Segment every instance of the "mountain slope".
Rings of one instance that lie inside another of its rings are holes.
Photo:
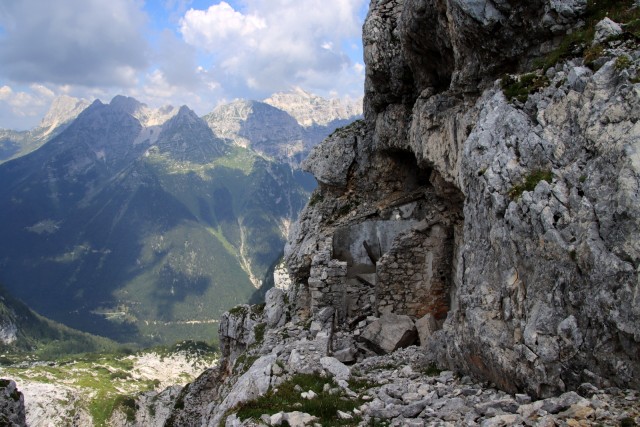
[[[58,134],[85,109],[91,104],[87,100],[74,98],[62,95],[54,100],[49,110],[38,127],[28,131],[17,131],[0,129],[0,164],[29,153],[35,150],[44,144],[44,143]]]
[[[10,295],[4,288],[0,285],[0,352],[26,352],[43,357],[54,357],[59,355],[90,351],[94,352],[113,351],[118,346],[115,342],[75,330],[45,318],[34,312],[21,302]]]
[[[233,144],[254,150],[262,155],[297,166],[309,154],[310,150],[338,128],[350,123],[361,115],[362,111],[356,104],[347,106],[342,105],[339,100],[329,100],[301,91],[289,94],[276,94],[266,102],[240,100],[220,106],[203,117],[215,135]]]
[[[159,126],[155,121],[145,127],[137,117],[144,106],[129,98],[117,97],[109,105],[95,101],[67,129],[35,152],[0,166],[0,204],[5,207],[0,214],[0,279],[11,284],[11,292],[48,317],[75,327],[123,341],[136,341],[150,344],[187,338],[210,339],[215,335],[217,317],[228,307],[248,300],[279,253],[289,225],[306,202],[314,179],[283,164],[267,161],[249,150],[232,146],[215,137],[204,121],[186,107],[166,115],[171,118]]]

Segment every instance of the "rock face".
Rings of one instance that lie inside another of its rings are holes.
[[[640,311],[637,299],[640,229],[637,195],[640,97],[637,80],[638,56],[637,42],[611,42],[604,38],[604,51],[591,70],[580,57],[539,71],[539,90],[528,89],[524,98],[510,100],[496,80],[506,72],[530,69],[535,59],[556,49],[564,34],[580,22],[586,11],[586,1],[560,2],[550,1],[516,2],[392,0],[373,2],[364,28],[366,72],[365,122],[318,146],[306,164],[321,184],[291,235],[285,254],[296,287],[297,316],[312,317],[326,306],[335,307],[338,319],[354,326],[359,316],[393,313],[418,319],[430,314],[427,352],[450,368],[486,379],[511,392],[523,390],[536,396],[549,396],[588,381],[601,385],[640,386]],[[606,21],[597,25],[597,34],[619,28]]]
[[[317,126],[326,126],[339,121],[352,120],[356,117],[362,115],[362,98],[358,99],[326,99],[307,92],[299,88],[295,88],[289,92],[276,93],[263,101],[268,104],[287,112],[302,126],[306,128]]]
[[[0,425],[11,427],[26,427],[26,422],[24,401],[24,397],[22,393],[18,391],[16,384],[13,380],[0,379]]]
[[[305,167],[316,175],[320,184],[293,229],[284,252],[290,278],[285,311],[290,322],[266,330],[263,346],[237,358],[276,356],[271,366],[272,394],[275,377],[302,373],[337,378],[343,372],[333,360],[356,364],[349,369],[380,386],[355,394],[347,380],[336,380],[346,395],[368,402],[350,412],[336,412],[337,417],[362,417],[355,425],[390,419],[392,425],[588,425],[592,423],[635,423],[638,419],[636,391],[640,384],[640,306],[637,302],[640,230],[638,192],[640,177],[640,47],[634,35],[602,39],[595,55],[584,37],[567,52],[564,37],[582,27],[596,34],[593,17],[606,12],[585,1],[381,0],[372,2],[363,33],[367,67],[363,121],[332,136],[314,150]],[[231,413],[226,425],[256,425]],[[210,419],[220,420],[219,399],[209,405]],[[260,417],[267,425],[283,417],[267,412]],[[422,375],[435,369],[448,369],[427,380]],[[415,341],[419,334],[421,347],[398,348]],[[536,60],[554,63],[536,70]]]

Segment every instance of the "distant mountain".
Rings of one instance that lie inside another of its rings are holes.
[[[292,92],[275,94],[264,102],[240,100],[220,106],[203,117],[215,135],[235,145],[252,149],[265,156],[297,166],[309,153],[311,149],[338,128],[347,125],[362,115],[362,101],[327,100],[298,89]]]
[[[0,285],[0,352],[6,352],[15,353],[28,352],[33,355],[48,357],[90,351],[95,352],[112,351],[117,348],[117,344],[112,341],[75,330],[45,318],[34,312],[21,302],[10,295],[4,288]]]
[[[209,126],[216,135],[238,146],[252,149],[264,155],[279,159],[285,159],[306,151],[305,142],[305,131],[294,118],[284,111],[263,102],[239,100],[219,107],[203,117]]]
[[[58,134],[90,104],[88,100],[74,98],[63,95],[54,100],[49,110],[41,122],[39,126],[32,130],[26,131],[17,131],[0,129],[0,164],[7,161],[29,153],[37,149],[50,139],[54,137]]]
[[[9,291],[45,316],[79,329],[117,339],[152,344],[190,338],[211,340],[215,335],[217,318],[229,307],[247,301],[281,251],[288,228],[306,202],[315,184],[314,179],[284,163],[268,160],[256,152],[216,137],[207,124],[186,107],[153,110],[131,98],[116,97],[108,105],[96,100],[56,136],[35,151],[0,166],[0,280],[10,285]]]
[[[263,102],[285,111],[297,120],[300,125],[306,128],[314,126],[328,126],[335,122],[342,121],[350,122],[362,116],[363,110],[363,98],[353,99],[329,99],[323,98],[305,91],[300,88],[295,88],[288,92],[277,93],[266,99]]]

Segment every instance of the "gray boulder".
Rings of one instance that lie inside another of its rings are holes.
[[[341,131],[339,130],[319,145],[315,147],[309,156],[302,164],[303,169],[313,174],[319,182],[328,185],[340,187],[346,186],[349,169],[355,158],[355,148],[357,141],[357,136],[353,132]],[[353,125],[357,129],[363,129],[362,122],[357,122]]]
[[[429,340],[431,336],[437,329],[437,323],[435,317],[431,314],[427,314],[416,321],[415,326],[416,326],[420,342],[420,346],[424,348],[428,347]]]
[[[348,380],[351,374],[349,367],[348,367],[334,357],[324,357],[319,360],[324,369],[331,373],[336,380]]]
[[[617,23],[606,17],[596,24],[596,31],[594,37],[593,44],[599,44],[604,42],[611,37],[615,37],[623,32],[622,27]]]
[[[390,353],[400,348],[407,347],[415,343],[418,337],[416,326],[409,316],[390,313],[382,316],[381,318],[373,322],[366,327],[362,334],[362,338],[366,341],[377,351],[381,353]]]
[[[0,379],[0,425],[11,427],[21,427],[26,426],[26,417],[24,401],[24,397],[22,393],[18,391],[16,383],[12,380],[4,379]]]
[[[286,319],[285,312],[286,308],[285,303],[284,293],[281,289],[273,288],[266,292],[264,316],[269,327],[279,327],[285,324]]]

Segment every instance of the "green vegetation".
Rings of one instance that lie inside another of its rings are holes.
[[[348,381],[350,389],[356,392],[362,392],[367,390],[376,386],[377,385],[368,379],[356,378],[352,376],[350,380]]]
[[[263,396],[253,401],[244,403],[237,408],[237,415],[242,421],[250,418],[258,420],[262,414],[272,414],[282,411],[288,412],[299,411],[310,414],[319,418],[319,423],[325,427],[355,425],[361,420],[357,417],[351,420],[338,420],[337,411],[349,412],[364,403],[361,399],[347,399],[341,392],[337,393],[325,392],[324,387],[326,383],[333,389],[338,386],[332,380],[311,374],[298,374],[288,381],[273,389]],[[318,395],[315,399],[308,400],[301,397],[301,392],[296,390],[297,385],[305,392],[311,390]]]
[[[545,76],[541,76],[534,73],[530,73],[515,77],[508,75],[502,78],[501,83],[502,90],[509,101],[516,100],[523,103],[527,100],[529,95],[549,85],[549,79]]]
[[[509,197],[514,200],[518,198],[522,195],[524,191],[533,191],[539,182],[544,181],[551,183],[553,177],[553,173],[548,170],[535,170],[525,177],[524,182],[520,184],[513,186],[509,193]]]
[[[324,199],[322,192],[318,188],[312,195],[309,201],[309,206],[314,206],[318,203],[322,202]]]
[[[134,398],[124,395],[120,395],[115,398],[114,403],[114,407],[122,411],[125,415],[128,422],[134,422],[136,413],[137,406]]]
[[[229,146],[217,147],[224,155],[198,157],[199,148],[210,152],[201,139],[178,145],[161,137],[153,150],[137,153],[125,149],[109,168],[100,164],[87,175],[81,172],[71,180],[67,180],[68,169],[64,165],[70,148],[91,146],[91,139],[111,142],[114,127],[120,128],[126,118],[134,134],[123,128],[121,138],[113,142],[114,150],[131,146],[139,127],[130,116],[112,124],[95,109],[94,114],[103,118],[104,128],[93,129],[89,134],[74,134],[74,127],[65,131],[64,140],[69,144],[48,144],[20,161],[18,168],[0,167],[0,179],[7,190],[0,195],[0,234],[5,245],[0,245],[0,259],[4,260],[2,272],[10,292],[55,321],[124,343],[136,343],[144,347],[170,343],[183,339],[216,340],[219,318],[229,307],[248,302],[284,247],[286,230],[307,201],[316,184],[311,176],[286,164],[270,161],[247,149]],[[48,356],[89,351],[112,351],[108,345],[54,338],[49,341]],[[51,197],[51,182],[60,182],[59,198]],[[184,152],[184,148],[192,145],[195,150]]]
[[[594,67],[594,62],[598,59],[603,55],[604,51],[604,47],[600,44],[595,44],[597,45],[591,46],[584,51],[584,61],[586,65],[590,67]]]
[[[634,6],[634,0],[589,0],[585,17],[585,26],[565,36],[558,48],[539,60],[534,64],[535,68],[541,68],[545,71],[559,62],[574,57],[585,56],[585,63],[590,64],[603,52],[590,47],[594,37],[596,24],[606,16],[614,21],[623,24],[623,28],[634,37],[640,37],[640,8]]]
[[[265,333],[266,327],[266,323],[261,323],[254,326],[254,331],[256,342],[257,344],[261,344],[264,340]]]
[[[234,375],[238,375],[239,376],[243,374],[248,371],[253,364],[260,357],[257,355],[250,355],[249,356],[247,352],[243,352],[240,356],[237,357],[234,363],[233,370]]]
[[[443,370],[439,369],[434,365],[430,365],[421,371],[424,375],[431,376],[439,376],[442,371]]]
[[[128,389],[132,392],[138,392],[152,389],[152,384],[144,381],[139,382],[131,381],[128,377],[128,373],[133,367],[131,360],[113,355],[88,355],[77,360],[68,359],[59,361],[54,364],[33,366],[28,368],[5,368],[6,373],[16,378],[24,378],[25,380],[45,383],[62,384],[69,386],[74,386],[87,391],[87,406],[96,426],[106,426],[109,419],[116,407],[123,407],[128,419],[131,413],[135,416],[135,406],[131,409],[131,404],[135,405],[133,398],[121,393],[120,389]]]
[[[120,352],[111,354],[102,354],[92,353],[61,358],[45,364],[40,363],[29,366],[22,365],[3,367],[3,374],[22,382],[36,382],[48,384],[60,384],[76,390],[81,399],[78,404],[88,410],[96,426],[106,426],[114,411],[118,410],[124,414],[128,421],[135,421],[136,405],[135,396],[143,392],[162,389],[167,385],[147,374],[149,366],[167,364],[166,357],[180,357],[180,364],[185,360],[193,367],[192,372],[184,372],[174,378],[161,378],[176,384],[195,380],[194,375],[217,360],[218,355],[213,347],[203,342],[186,341],[170,346],[157,347],[132,354],[125,349]],[[146,370],[139,370],[144,360]],[[150,359],[155,361],[149,365]]]
[[[638,425],[637,424],[633,418],[629,417],[626,417],[620,420],[620,427],[635,427]]]
[[[622,56],[617,57],[615,64],[615,69],[619,71],[629,68],[631,65],[631,60],[628,56],[624,55],[620,55]]]
[[[65,355],[92,352],[113,352],[118,350],[120,345],[108,339],[78,331],[43,317],[29,309],[26,305],[11,296],[4,288],[0,285],[0,320],[15,324],[17,331],[16,341],[9,345],[0,344],[0,352],[6,353],[2,356],[0,364],[7,365],[23,360],[27,357],[32,360],[47,360]]]

